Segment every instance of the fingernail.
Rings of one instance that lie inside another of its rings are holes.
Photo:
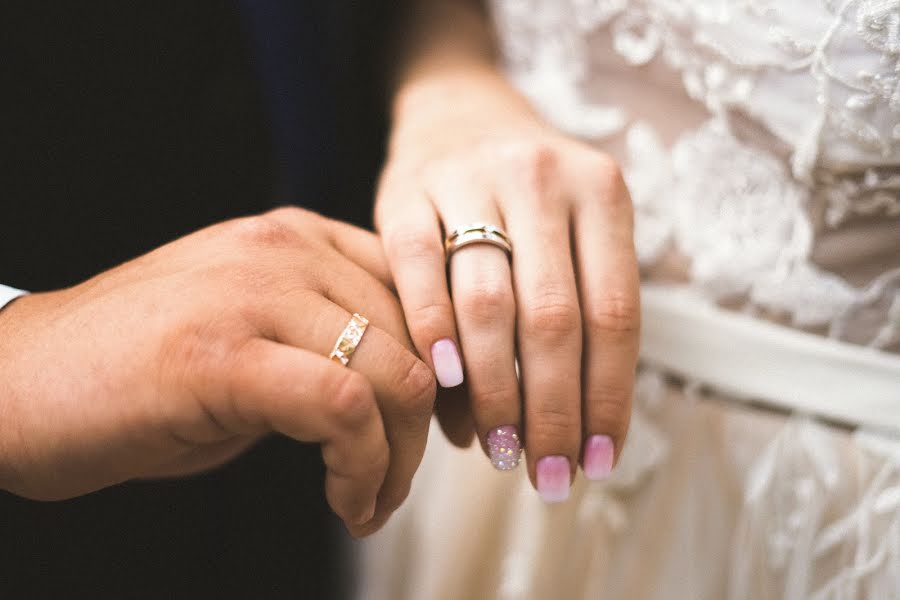
[[[522,447],[517,428],[512,425],[507,425],[492,429],[488,434],[487,439],[487,444],[492,465],[497,469],[503,471],[515,469],[518,465],[520,461],[522,451]]]
[[[538,494],[546,503],[556,503],[568,500],[571,481],[570,461],[567,457],[558,455],[541,458],[536,464]]]
[[[434,343],[431,350],[436,377],[441,387],[446,388],[455,387],[463,383],[464,378],[463,369],[458,350],[454,341],[448,338],[440,340]]]
[[[585,475],[589,480],[598,481],[604,479],[609,476],[613,466],[614,450],[613,443],[610,437],[605,435],[593,435],[586,440],[584,447],[583,468]]]

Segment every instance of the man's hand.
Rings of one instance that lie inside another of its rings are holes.
[[[373,234],[297,209],[282,209],[260,216],[236,220],[204,229],[70,289],[21,298],[0,314],[0,487],[33,499],[65,499],[130,479],[191,473],[224,463],[272,430],[305,442],[320,442],[327,469],[326,492],[329,503],[355,536],[376,531],[404,500],[423,452],[435,393],[433,374],[414,354],[398,301],[392,294],[379,240]],[[348,368],[326,359],[353,311],[368,317],[371,323]]]

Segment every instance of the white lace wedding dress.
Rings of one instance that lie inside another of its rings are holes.
[[[476,445],[467,452],[452,449],[435,429],[409,501],[385,530],[363,546],[365,570],[361,596],[397,600],[468,599],[898,599],[900,591],[900,0],[493,0],[493,13],[510,78],[554,124],[621,158],[637,214],[636,242],[645,278],[642,359],[631,431],[616,472],[604,483],[590,484],[579,477],[567,504],[542,505],[522,468],[516,474],[495,473]]]

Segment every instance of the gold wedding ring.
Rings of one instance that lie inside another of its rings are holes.
[[[446,261],[449,261],[453,253],[461,248],[472,244],[485,243],[501,248],[510,258],[512,253],[512,245],[507,233],[497,226],[483,223],[474,223],[456,228],[446,237],[445,244]]]
[[[329,357],[330,360],[340,363],[345,366],[349,363],[350,359],[354,353],[366,330],[369,322],[366,318],[358,314],[354,313],[347,325],[339,337]]]

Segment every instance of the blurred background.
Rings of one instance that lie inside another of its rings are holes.
[[[290,202],[362,225],[370,223],[373,191],[385,144],[384,67],[400,2],[241,0],[231,3],[196,0],[189,2],[4,3],[0,9],[0,46],[3,50],[0,121],[6,157],[0,166],[0,281],[34,291],[65,287],[208,224]],[[354,575],[346,535],[324,502],[319,449],[271,438],[225,469],[187,480],[131,483],[65,502],[35,503],[0,492],[0,598],[91,597],[139,598],[184,597],[325,598],[348,596]]]

